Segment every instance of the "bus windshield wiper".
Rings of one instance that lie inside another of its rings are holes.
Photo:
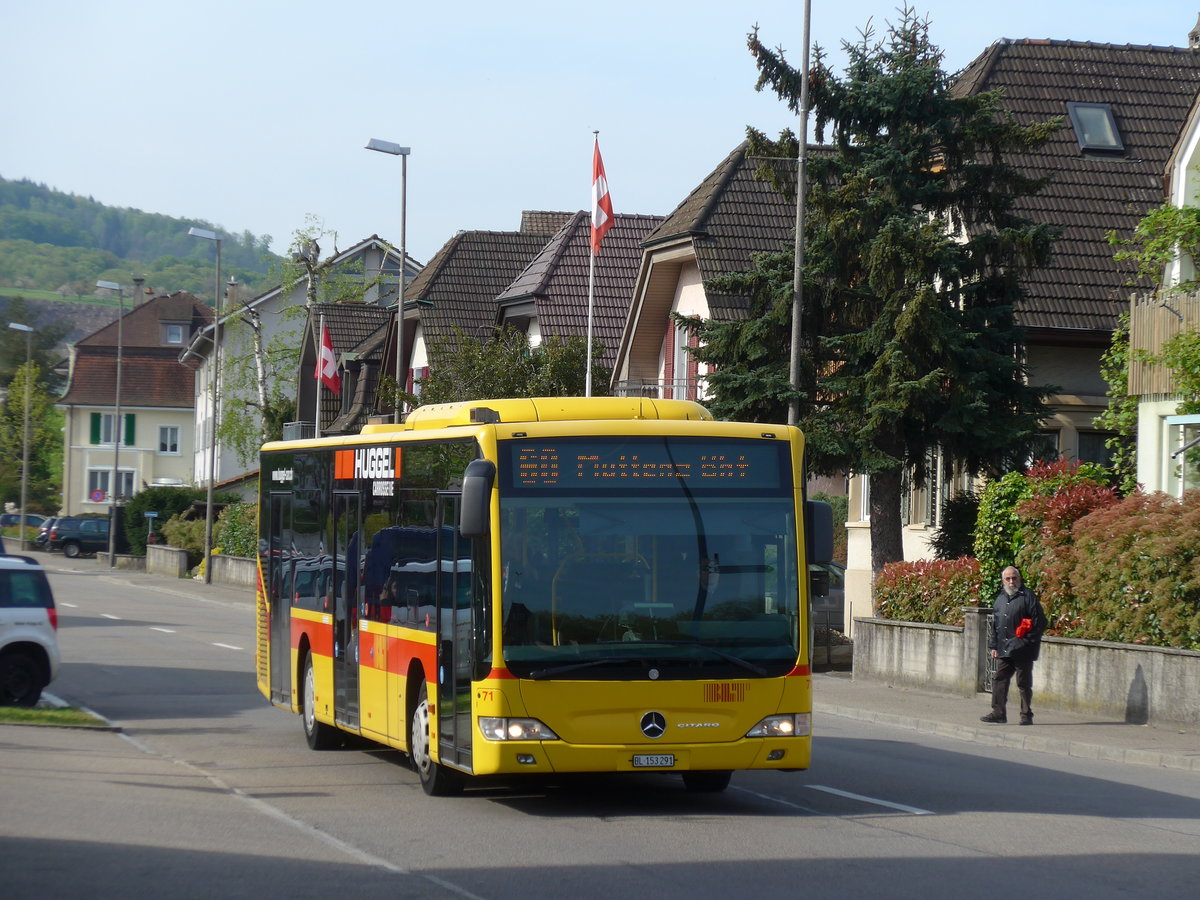
[[[608,656],[531,671],[529,677],[535,680],[541,680],[574,671],[615,663],[635,663],[643,661],[641,657],[623,656]]]
[[[662,644],[673,646],[693,646],[709,652],[724,660],[747,670],[761,677],[769,676],[767,670],[754,663],[709,645],[694,641],[668,640],[659,640],[643,642]]]

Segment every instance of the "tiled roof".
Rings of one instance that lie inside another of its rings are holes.
[[[162,347],[162,338],[160,323],[184,324],[185,343],[197,329],[206,325],[211,321],[211,308],[186,292],[181,291],[167,296],[155,297],[131,309],[127,307],[121,322],[121,341],[124,348],[145,347]],[[117,325],[115,320],[77,342],[76,347],[115,347],[117,343]]]
[[[179,363],[177,349],[158,355],[147,355],[147,350],[122,353],[121,404],[126,409],[141,407],[192,408],[194,404],[193,390],[194,374],[192,369]],[[58,402],[65,405],[112,406],[115,400],[116,364],[115,354],[101,354],[81,352],[75,363],[71,384],[65,396]]]
[[[577,212],[497,299],[498,304],[528,297],[535,300],[540,333],[548,337],[586,336],[590,258],[590,218],[586,212]],[[664,221],[660,216],[616,214],[613,225],[604,238],[596,258],[593,315],[593,337],[604,346],[599,362],[612,368],[625,323],[642,255],[641,245],[651,231]]]
[[[720,275],[748,270],[752,266],[751,253],[773,251],[792,244],[795,222],[795,203],[755,174],[761,166],[779,164],[794,172],[795,161],[774,162],[747,156],[748,146],[744,141],[699,185],[679,205],[643,242],[647,249],[687,239],[692,241],[701,277],[706,281]],[[720,294],[706,288],[711,313],[716,319],[736,315],[744,310],[745,300]]]
[[[386,325],[395,314],[395,310],[364,303],[318,303],[311,308],[309,316],[314,342],[319,340],[320,321],[323,317],[336,356],[352,351]]]
[[[1003,88],[1002,108],[1023,124],[1063,117],[1063,125],[1041,150],[1009,160],[1030,176],[1051,176],[1052,182],[1038,195],[1020,203],[1018,213],[1062,229],[1051,266],[1024,279],[1026,297],[1018,306],[1018,320],[1032,328],[1110,331],[1129,300],[1131,268],[1113,261],[1114,250],[1104,237],[1110,229],[1127,237],[1144,214],[1164,201],[1163,180],[1167,161],[1200,85],[1200,51],[1169,47],[1132,46],[1044,40],[1003,40],[991,46],[961,73],[956,90],[964,94]],[[1126,149],[1122,154],[1082,153],[1067,113],[1067,102],[1109,103]]]
[[[168,296],[154,297],[127,312],[121,320],[122,373],[121,400],[124,407],[150,407],[193,408],[194,371],[179,363],[180,345],[165,345],[161,323],[184,325],[184,346],[194,331],[210,322],[210,308],[186,292],[178,292]],[[111,405],[115,402],[117,325],[114,321],[76,343],[71,382],[60,404]]]
[[[320,336],[319,332],[322,315],[333,347],[335,358],[340,359],[343,354],[351,351],[380,353],[382,342],[372,342],[387,326],[395,314],[395,308],[386,308],[364,303],[324,303],[314,305],[309,311],[309,325],[311,355],[305,355],[301,368],[301,377],[313,378]],[[339,421],[342,408],[342,396],[320,387],[321,423]]]
[[[426,341],[431,343],[451,338],[457,327],[466,336],[477,336],[495,321],[496,299],[546,243],[546,233],[464,231],[450,239],[410,284],[406,293],[406,302],[421,301],[420,318]]]

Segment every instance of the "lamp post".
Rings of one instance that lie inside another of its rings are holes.
[[[13,322],[8,324],[10,328],[25,333],[26,351],[26,365],[23,421],[22,470],[20,492],[20,528],[19,533],[20,549],[26,549],[26,514],[29,456],[31,387],[32,377],[31,354],[31,341],[33,328],[27,325]]]
[[[214,485],[216,476],[218,383],[218,375],[220,360],[221,277],[221,239],[214,231],[192,227],[188,231],[189,235],[214,242],[216,255],[215,299],[211,361],[209,379],[210,401],[208,458],[208,474],[206,494],[205,533],[204,547],[205,583],[211,585],[212,571],[212,548]]]
[[[123,353],[123,291],[120,285],[114,282],[101,280],[96,282],[95,286],[116,292],[119,300],[119,312],[117,322],[117,342],[113,430],[114,446],[113,466],[109,488],[110,500],[109,557],[110,568],[115,567],[116,541],[118,522],[117,516],[119,469],[119,459],[121,440],[121,396]]]
[[[371,138],[364,148],[400,157],[402,161],[401,186],[401,213],[400,252],[401,262],[398,293],[397,316],[396,371],[397,394],[393,421],[398,424],[401,419],[401,411],[402,403],[398,394],[406,384],[406,380],[403,376],[407,368],[404,362],[404,310],[406,279],[406,199],[407,159],[411,149],[392,142]]]

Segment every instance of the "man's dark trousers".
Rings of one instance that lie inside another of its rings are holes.
[[[1020,701],[1020,714],[1022,718],[1032,718],[1032,710],[1031,706],[1034,662],[1032,648],[1022,648],[1008,657],[997,657],[997,668],[993,679],[992,702],[992,716],[1005,717],[1010,683],[1015,673]]]

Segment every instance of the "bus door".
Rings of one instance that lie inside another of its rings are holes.
[[[284,584],[290,577],[292,535],[291,528],[291,495],[287,493],[271,493],[269,499],[268,551],[267,591],[270,607],[269,627],[270,631],[270,689],[272,701],[287,704],[292,702],[290,595]]]
[[[456,493],[439,493],[436,516],[438,569],[436,630],[438,636],[437,683],[438,757],[441,763],[468,771],[472,768],[471,747],[472,734],[471,721],[471,646],[472,624],[471,593],[472,577],[471,542],[459,537],[457,527],[461,495]]]
[[[334,565],[331,583],[328,588],[334,599],[334,648],[333,671],[335,694],[335,722],[354,729],[359,728],[359,674],[358,643],[359,610],[358,589],[361,545],[360,494],[356,493],[334,493]]]

